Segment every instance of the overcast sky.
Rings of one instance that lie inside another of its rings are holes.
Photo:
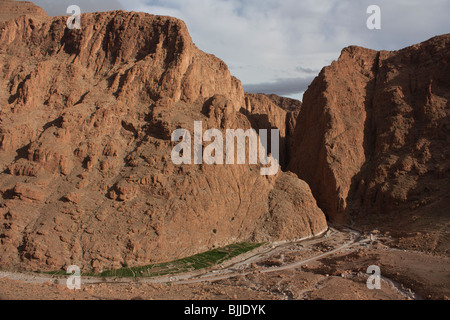
[[[78,4],[83,12],[122,9],[130,11],[142,11],[154,14],[174,16],[186,22],[194,42],[203,51],[214,54],[226,62],[233,74],[242,81],[246,91],[272,93],[301,99],[302,94],[321,69],[338,58],[342,49],[350,45],[357,45],[379,50],[396,50],[428,39],[439,34],[450,33],[450,0],[444,0],[365,0],[359,1],[349,0],[101,0],[33,0],[51,15],[65,15],[65,8],[73,4]],[[378,5],[381,10],[381,30],[369,30],[365,24],[369,16],[366,9],[371,5]]]

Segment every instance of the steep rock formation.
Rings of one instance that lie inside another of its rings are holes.
[[[66,29],[66,16],[41,21],[23,16],[0,24],[0,121],[0,194],[0,267],[52,270],[73,264],[97,271],[124,265],[133,266],[176,259],[239,241],[273,241],[295,239],[320,233],[327,228],[325,218],[306,184],[290,174],[279,172],[277,176],[261,177],[259,165],[173,165],[170,152],[176,143],[171,141],[171,133],[180,127],[193,133],[194,121],[202,121],[204,130],[210,128],[227,129],[251,127],[249,119],[238,111],[245,108],[245,98],[240,82],[231,76],[225,63],[195,47],[183,22],[173,18],[119,11],[99,14],[82,14],[82,30]]]
[[[10,20],[24,15],[31,16],[38,19],[47,19],[48,16],[43,9],[37,6],[31,2],[25,1],[0,0],[0,22]]]
[[[343,50],[339,60],[324,68],[306,92],[294,136],[295,142],[289,168],[309,184],[320,206],[331,219],[344,222],[350,213],[357,213],[367,220],[381,215],[380,220],[385,220],[385,214],[396,212],[424,212],[423,219],[427,216],[438,217],[433,224],[444,226],[448,221],[450,185],[450,77],[450,35],[443,35],[399,51],[390,52],[384,51],[379,52],[357,47],[350,47]]]
[[[300,101],[288,98],[281,97],[273,95],[245,93],[245,97],[246,107],[243,113],[246,114],[253,127],[257,130],[262,129],[276,129],[280,130],[280,163],[284,170],[287,166],[293,141],[292,139],[298,116],[300,112],[302,103]]]

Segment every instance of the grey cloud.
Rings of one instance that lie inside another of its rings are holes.
[[[245,91],[251,93],[255,93],[276,94],[280,96],[290,96],[304,92],[305,92],[308,87],[311,83],[314,78],[314,76],[310,77],[304,78],[291,78],[279,79],[274,82],[270,82],[255,84],[248,84],[243,86]]]
[[[319,70],[315,70],[310,68],[306,68],[301,66],[299,66],[295,68],[296,71],[309,74],[318,74],[319,72]]]
[[[110,11],[113,10],[125,10],[121,3],[116,0],[94,0],[96,1],[88,0],[32,0],[32,2],[44,9],[48,15],[53,16],[67,15],[67,8],[72,5],[78,5],[80,8],[82,13],[85,12]]]

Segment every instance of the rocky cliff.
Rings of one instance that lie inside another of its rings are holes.
[[[389,221],[398,228],[406,221],[422,223],[427,219],[433,223],[435,228],[448,228],[450,181],[450,35],[442,35],[420,44],[392,52],[383,51],[379,52],[357,47],[344,48],[338,61],[333,62],[331,66],[324,68],[306,92],[294,136],[294,144],[289,168],[309,184],[320,206],[333,221],[347,221],[351,218],[377,219],[380,223]],[[396,214],[403,219],[393,220]]]
[[[172,260],[240,241],[273,241],[295,239],[320,233],[327,228],[324,214],[318,207],[308,185],[292,174],[280,172],[275,176],[261,177],[259,165],[174,165],[170,158],[175,143],[171,141],[171,133],[179,127],[193,131],[194,121],[202,121],[204,129],[251,129],[244,92],[239,81],[231,76],[224,62],[199,50],[192,42],[185,24],[177,19],[140,13],[118,11],[98,14],[82,14],[82,30],[66,29],[66,16],[44,19],[28,15],[0,23],[0,165],[2,169],[0,176],[0,266],[32,270],[53,270],[75,264],[86,270],[100,270]],[[282,114],[280,126],[286,123]]]
[[[49,18],[43,9],[35,5],[31,2],[25,1],[0,0],[0,22],[5,21],[11,20],[24,15],[32,16],[36,19],[45,19]]]
[[[280,130],[280,163],[283,169],[286,169],[290,156],[290,152],[292,147],[293,141],[292,139],[296,125],[298,116],[300,112],[302,103],[297,100],[272,95],[245,93],[245,97],[246,107],[243,113],[246,114],[253,128],[257,129],[276,129]]]

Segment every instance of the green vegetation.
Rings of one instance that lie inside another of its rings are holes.
[[[216,249],[189,257],[170,262],[150,265],[141,267],[124,267],[120,269],[110,270],[100,273],[87,272],[82,274],[82,276],[93,277],[131,277],[135,278],[146,277],[154,277],[168,275],[173,275],[198,270],[214,266],[257,248],[263,244],[247,243],[238,243],[222,248]],[[56,275],[68,275],[62,270],[55,272],[49,272],[49,274]]]

